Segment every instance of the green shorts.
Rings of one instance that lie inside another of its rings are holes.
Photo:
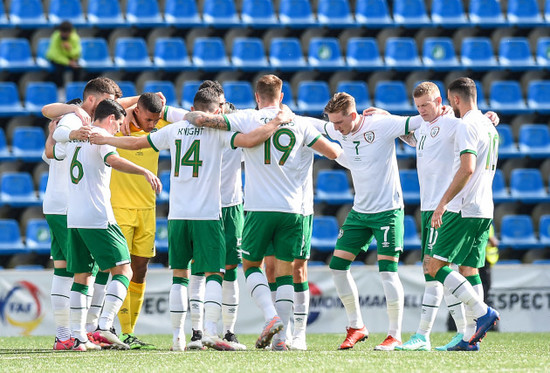
[[[94,264],[97,263],[99,269],[103,271],[123,264],[130,263],[130,256],[126,240],[118,225],[109,225],[107,229],[68,228],[68,254],[67,270],[74,273],[93,273]]]
[[[207,272],[212,272],[216,273],[225,271],[225,240],[223,230],[223,225],[221,220],[168,220],[169,265],[173,269],[189,269],[190,262],[193,258],[193,265],[194,273]]]
[[[433,215],[433,211],[421,211],[421,259],[422,261],[425,255],[429,255],[426,249],[431,234],[433,239],[435,228],[431,228],[431,220]]]
[[[374,236],[377,241],[377,249],[378,255],[384,255],[398,257],[403,249],[404,221],[404,213],[403,209],[398,209],[372,214],[364,214],[351,210],[346,219],[340,231],[335,250],[341,250],[349,252],[356,256],[362,251],[367,251],[368,247]]]
[[[432,257],[442,261],[475,268],[479,268],[483,266],[485,262],[485,249],[488,239],[492,219],[478,218],[463,218],[460,213],[446,211],[443,215],[442,219],[443,223],[428,240],[426,253]]]
[[[246,216],[244,225],[242,249],[243,258],[249,261],[257,262],[263,260],[270,243],[273,243],[274,253],[276,258],[283,261],[292,262],[296,253],[300,251],[303,239],[302,226],[303,215],[299,214],[278,212],[249,211]]]
[[[307,260],[310,258],[311,250],[311,241],[313,221],[313,215],[309,215],[307,216],[303,216],[303,231],[302,244],[299,250],[294,254],[294,258],[297,259]],[[265,256],[271,256],[275,255],[274,250],[273,243],[270,243],[266,251]]]
[[[223,226],[225,237],[226,256],[225,265],[236,265],[242,263],[242,258],[240,250],[242,238],[244,222],[243,204],[238,205],[222,208],[222,214]]]
[[[46,214],[45,217],[50,229],[51,243],[51,256],[54,261],[67,261],[68,251],[68,236],[67,219],[67,215],[60,215]]]

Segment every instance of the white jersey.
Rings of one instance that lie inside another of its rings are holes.
[[[222,207],[230,207],[243,203],[242,178],[242,172],[241,168],[242,156],[242,149],[234,149],[228,148],[223,151],[221,175],[221,199]]]
[[[355,193],[353,209],[358,212],[369,214],[403,208],[403,198],[396,157],[395,139],[417,128],[408,128],[412,123],[408,118],[390,115],[373,115],[368,117],[362,116],[356,130],[347,135],[343,135],[335,129],[332,123],[326,123],[325,128],[326,134],[332,139],[340,142],[351,171]],[[414,125],[419,126],[420,122]]]
[[[56,157],[60,159],[66,158],[70,162],[68,180],[68,200],[67,223],[68,228],[107,229],[109,224],[116,224],[111,204],[110,180],[112,168],[105,162],[108,156],[117,153],[115,147],[108,145],[93,145],[87,142],[73,141],[66,143],[55,144]],[[92,127],[92,131],[107,136],[111,135],[105,129],[98,127]]]
[[[68,175],[70,160],[65,159],[61,160],[57,159],[54,151],[54,156],[58,161],[50,162],[49,169],[48,180],[43,202],[43,214],[63,215],[67,214]],[[58,123],[57,128],[67,129],[71,131],[79,128],[83,125],[80,119],[76,114],[71,113],[64,116]],[[55,130],[53,136],[58,143],[63,143],[69,140],[63,136],[59,135],[63,132]]]
[[[234,133],[207,128],[196,127],[186,121],[179,121],[148,135],[149,144],[157,151],[170,148],[171,158],[170,192],[168,220],[219,220],[221,215],[221,196],[220,192],[222,155],[225,148],[229,147],[231,138]]]
[[[471,110],[464,115],[462,119],[464,125],[457,129],[455,140],[455,153],[453,169],[453,176],[460,167],[460,156],[465,153],[471,153],[476,155],[476,165],[474,173],[466,185],[448,205],[448,211],[461,211],[462,217],[473,218],[493,218],[494,205],[492,195],[492,184],[497,165],[499,140],[498,133],[489,119],[478,110]]]
[[[265,143],[253,148],[243,149],[246,172],[245,197],[244,209],[248,211],[270,211],[302,214],[303,194],[303,187],[307,174],[304,174],[304,167],[302,157],[303,145],[310,147],[318,140],[321,135],[313,126],[309,125],[306,118],[297,116],[292,122],[281,126]],[[259,110],[243,110],[225,116],[231,130],[247,133],[270,121],[276,116],[280,109],[276,107],[270,107]]]
[[[303,146],[302,161],[303,172],[306,177],[303,187],[303,194],[302,215],[307,216],[314,214],[314,194],[313,171],[314,156],[315,152],[310,148],[306,146]],[[302,117],[312,126],[320,132],[324,131],[325,121],[319,119],[308,117]]]
[[[432,122],[422,122],[421,126],[414,133],[416,141],[417,168],[420,188],[421,211],[434,211],[437,207],[441,199],[448,188],[454,176],[450,171],[454,161],[454,149],[455,133],[458,127],[462,125],[462,120],[453,116],[455,115],[443,115],[438,117]]]

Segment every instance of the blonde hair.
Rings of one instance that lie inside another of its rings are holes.
[[[417,98],[421,97],[425,95],[429,95],[432,99],[437,97],[441,97],[441,93],[437,85],[432,82],[426,81],[417,85],[413,91],[413,98]]]
[[[266,101],[271,101],[280,98],[282,90],[283,83],[281,79],[274,75],[270,74],[262,76],[257,82],[256,85],[256,92],[259,96],[261,100]]]
[[[344,92],[337,92],[333,96],[326,105],[323,111],[328,114],[337,113],[341,112],[345,115],[349,115],[351,112],[356,111],[356,105],[354,97]]]

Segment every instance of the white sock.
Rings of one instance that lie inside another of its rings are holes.
[[[274,305],[271,298],[270,290],[268,285],[267,280],[264,274],[260,272],[252,272],[246,279],[247,288],[251,295],[257,305],[262,311],[265,321],[269,321],[270,320],[277,315]]]
[[[88,310],[86,324],[86,328],[88,332],[93,332],[97,329],[98,325],[98,321],[101,313],[105,298],[106,285],[94,283],[93,288],[90,305]]]
[[[469,306],[465,306],[465,316],[466,324],[463,341],[469,341],[475,332],[476,326],[474,311],[473,307]],[[484,293],[482,284],[475,284],[477,285],[472,285],[473,289],[480,299],[483,299]]]
[[[51,302],[56,330],[56,337],[63,342],[71,338],[70,324],[70,299],[71,287],[73,282],[73,278],[69,277],[53,275],[51,289]]]
[[[234,329],[237,318],[237,314],[239,302],[239,288],[238,281],[228,281],[224,280],[222,286],[222,309],[223,331],[224,333],[228,331],[234,334]]]
[[[310,293],[308,288],[307,290],[294,293],[294,330],[293,337],[305,337],[308,317],[309,309],[310,297]]]
[[[80,341],[84,341],[88,340],[85,326],[86,314],[86,295],[76,291],[70,291],[70,316],[71,332],[71,336],[80,340]]]
[[[358,292],[356,284],[351,274],[350,270],[343,270],[331,269],[335,286],[339,297],[341,300],[345,308],[349,322],[349,326],[352,328],[357,329],[364,327],[363,321],[359,305]]]
[[[484,292],[483,285],[481,284],[477,284],[472,286],[474,290],[477,294],[480,299],[484,299]]]
[[[463,304],[460,300],[450,293],[448,289],[444,287],[444,298],[450,313],[454,320],[457,328],[457,333],[465,334],[466,322],[465,309]]]
[[[173,343],[176,344],[180,343],[185,345],[184,325],[187,308],[187,287],[180,284],[172,284],[170,291],[169,298],[170,315],[173,333]]]
[[[282,285],[277,287],[277,299],[275,305],[276,311],[284,325],[284,327],[278,334],[280,340],[286,340],[286,334],[288,329],[289,331],[290,320],[293,308],[294,290],[293,285]]]
[[[466,305],[471,307],[475,319],[476,318],[481,317],[487,313],[487,305],[479,297],[471,284],[462,275],[455,271],[451,271],[444,280],[444,286],[448,288],[451,293]]]
[[[222,285],[214,280],[207,280],[206,285],[204,308],[205,313],[204,320],[204,329],[207,334],[213,336],[217,336],[218,334],[217,326],[221,315],[222,301]]]
[[[205,291],[206,279],[204,275],[191,275],[189,283],[189,301],[190,311],[191,317],[192,329],[197,330],[203,330],[204,308]]]
[[[103,310],[99,319],[99,329],[104,330],[109,330],[112,328],[114,320],[127,294],[127,287],[120,281],[114,278],[108,285],[104,303]]]
[[[385,271],[380,273],[386,299],[387,310],[389,321],[388,335],[392,336],[401,342],[402,336],[401,338],[402,323],[404,304],[404,291],[397,272],[387,272]]]
[[[443,297],[444,288],[442,284],[437,281],[426,281],[424,294],[423,296],[420,322],[417,333],[423,335],[428,339],[437,315],[438,309]]]

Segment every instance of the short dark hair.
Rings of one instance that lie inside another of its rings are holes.
[[[273,100],[281,97],[282,87],[283,83],[281,79],[274,75],[270,74],[262,76],[257,82],[256,85],[256,92],[262,100]]]
[[[84,89],[83,96],[84,101],[88,96],[92,95],[111,94],[115,96],[118,95],[114,87],[117,86],[115,82],[109,78],[103,77],[100,77],[89,80]]]
[[[201,111],[212,113],[216,111],[219,106],[218,102],[219,98],[218,92],[212,88],[202,88],[204,89],[199,89],[195,95],[193,104],[195,109]]]
[[[62,32],[70,32],[73,30],[73,26],[71,22],[66,20],[59,25],[59,31]]]
[[[137,105],[142,108],[152,113],[156,113],[157,114],[161,112],[163,105],[161,98],[156,94],[151,92],[147,92],[140,95]]]
[[[475,82],[471,79],[466,77],[461,77],[456,79],[450,83],[448,87],[448,91],[461,97],[461,98],[475,102],[477,101],[477,90]]]
[[[217,92],[218,96],[224,95],[224,91],[222,86],[219,81],[205,80],[199,87],[198,89],[208,88],[212,88],[213,89]]]
[[[120,104],[114,100],[110,99],[105,99],[100,102],[97,106],[95,110],[94,117],[94,121],[98,120],[102,120],[106,118],[111,115],[114,115],[117,120],[118,120],[126,116],[126,112],[124,108]]]

